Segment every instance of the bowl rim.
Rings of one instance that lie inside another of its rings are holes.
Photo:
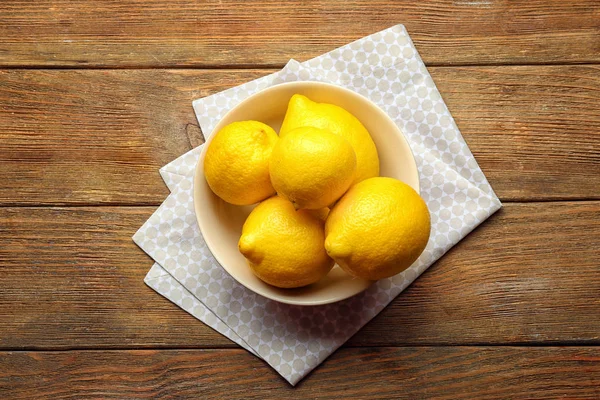
[[[222,128],[223,121],[238,108],[243,106],[247,103],[252,101],[256,97],[270,91],[287,87],[310,85],[328,87],[332,87],[343,92],[348,95],[358,98],[370,104],[375,111],[390,122],[397,128],[400,138],[404,143],[410,152],[415,169],[416,180],[412,186],[420,195],[420,178],[413,151],[402,130],[390,116],[386,113],[375,103],[366,97],[352,90],[336,84],[318,81],[294,81],[292,82],[286,82],[269,86],[252,94],[227,111],[215,126],[209,136],[201,146],[203,146],[200,156],[195,168],[192,190],[195,216],[203,238],[208,248],[212,255],[219,264],[235,281],[249,290],[268,299],[282,303],[301,306],[316,306],[330,304],[345,300],[363,292],[376,281],[371,281],[362,291],[352,294],[337,297],[334,299],[324,299],[316,301],[297,300],[276,298],[272,295],[256,288],[251,288],[239,280],[237,278],[214,251],[212,240],[204,233],[208,227],[203,225],[202,219],[198,216],[202,213],[201,205],[201,201],[198,197],[198,192],[197,187],[200,183],[200,179],[204,179],[203,166],[206,153],[211,141],[215,137],[214,132]]]

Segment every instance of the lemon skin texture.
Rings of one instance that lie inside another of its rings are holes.
[[[301,127],[291,131],[284,137],[280,139],[273,150],[270,162],[270,171],[271,181],[278,194],[293,202],[297,208],[319,209],[331,205],[345,193],[353,182],[356,170],[356,156],[354,150],[347,140],[326,130],[310,127]]]
[[[371,177],[379,176],[379,159],[377,149],[368,131],[357,118],[343,108],[332,104],[315,102],[302,95],[296,94],[291,97],[286,114],[279,133],[282,138],[295,128],[309,126],[327,130],[346,139],[354,149],[357,160],[357,171],[354,181],[356,183]]]
[[[236,205],[247,205],[254,204],[271,196],[276,193],[270,181],[269,168],[269,162],[272,151],[279,138],[277,134],[269,125],[256,121],[242,121],[232,123],[221,129],[210,142],[204,160],[204,173],[206,181],[213,192],[226,202]]]
[[[327,255],[324,246],[325,242],[323,212],[317,213],[311,210],[296,210],[292,203],[282,197],[274,196],[260,203],[250,214],[244,224],[238,246],[239,250],[247,260],[250,267],[255,275],[268,284],[282,288],[293,288],[305,286],[316,282],[326,275],[334,265],[334,261]]]
[[[377,280],[393,276],[405,270],[417,259],[427,245],[430,233],[430,215],[426,204],[416,191],[406,184],[393,178],[375,177],[361,182],[353,186],[332,209],[326,221],[326,251],[343,269],[354,276],[369,280]]]

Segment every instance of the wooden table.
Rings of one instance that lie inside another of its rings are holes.
[[[600,4],[597,0],[462,1],[262,1],[250,2],[176,0],[140,1],[4,0],[0,10],[0,399],[64,398],[352,398],[600,398]],[[280,69],[289,58],[304,60],[398,23],[405,24],[482,169],[503,202],[505,207],[448,253],[367,326],[294,389],[265,364],[150,290],[141,280],[153,262],[130,239],[168,193],[156,169],[204,141],[191,107],[191,101]]]

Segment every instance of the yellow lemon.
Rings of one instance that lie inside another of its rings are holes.
[[[274,196],[262,202],[252,211],[243,225],[242,234],[238,244],[239,249],[246,259],[255,275],[265,282],[274,286],[282,288],[294,288],[308,285],[316,282],[326,275],[334,265],[333,261],[327,254],[324,247],[324,222],[321,215],[310,210],[296,210],[291,202],[279,196]]]
[[[356,171],[356,156],[354,150],[347,140],[326,130],[310,127],[301,127],[291,131],[284,137],[279,140],[272,152],[270,163],[270,170],[271,182],[279,195],[291,201],[298,208],[318,209],[329,206],[341,197],[351,185]]]
[[[376,280],[393,276],[408,268],[420,255],[428,242],[430,231],[430,217],[428,209],[422,198],[410,186],[396,179],[380,177],[365,180],[353,186],[331,210],[326,223],[326,239],[325,246],[328,254],[344,269],[352,275],[369,280]]]
[[[280,137],[284,137],[290,132],[296,128],[304,126],[310,126],[327,130],[346,139],[354,149],[357,161],[357,171],[354,182],[359,182],[365,179],[379,175],[379,160],[376,147],[369,133],[359,120],[346,110],[336,105],[324,103],[317,103],[302,95],[296,94],[290,99],[287,111],[280,132]]]
[[[248,205],[256,203],[276,193],[270,181],[269,170],[269,160],[273,149],[278,140],[278,135],[269,125],[256,121],[243,121],[229,124],[216,133],[207,150],[204,161],[204,172],[207,183],[215,194],[227,202],[236,205]]]

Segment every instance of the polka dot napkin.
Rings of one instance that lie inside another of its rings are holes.
[[[408,270],[392,278],[379,281],[363,293],[344,301],[324,306],[305,307],[280,304],[257,295],[238,284],[215,260],[208,249],[197,226],[193,205],[192,184],[194,171],[202,146],[194,149],[162,168],[160,172],[172,193],[133,237],[134,241],[156,261],[144,280],[149,286],[200,320],[265,361],[293,385],[318,365],[376,315],[428,267],[477,226],[502,206],[472,155],[404,27],[399,25],[367,37],[303,63],[292,60],[281,71],[193,102],[194,109],[203,132],[210,136],[215,125],[229,109],[250,95],[266,87],[288,81],[315,80],[333,83],[353,90],[367,97],[380,106],[401,128],[410,144],[416,159],[420,176],[421,193],[431,211],[432,223],[431,238],[423,254]]]

